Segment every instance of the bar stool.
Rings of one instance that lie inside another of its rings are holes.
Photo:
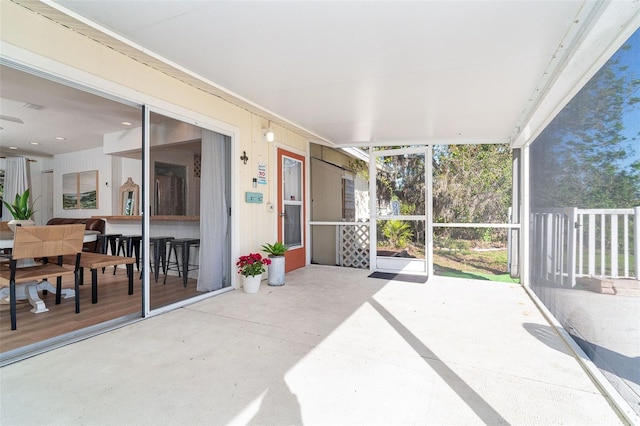
[[[157,237],[149,237],[151,248],[153,251],[153,258],[152,260],[153,264],[152,268],[154,273],[155,282],[158,282],[159,268],[160,261],[162,264],[162,270],[165,275],[167,270],[166,248],[167,242],[174,239],[174,237],[168,236],[161,236]]]
[[[94,252],[103,254],[107,254],[108,249],[110,248],[111,255],[116,255],[117,243],[117,238],[123,235],[121,234],[98,234]],[[105,269],[103,266],[102,271],[104,274]]]
[[[140,248],[142,237],[141,235],[122,235],[117,238],[117,255],[121,255],[121,251],[125,256],[130,257],[135,254],[136,264],[137,270],[140,271],[139,261],[140,253]],[[114,267],[114,276],[116,271],[116,267]]]
[[[167,273],[171,270],[175,270],[178,272],[178,276],[182,276],[184,287],[187,287],[188,275],[189,271],[195,270],[199,269],[197,264],[190,264],[190,254],[191,248],[199,248],[200,239],[186,238],[175,238],[168,241],[169,247],[168,257],[166,267],[166,271],[163,283],[166,284]],[[171,254],[174,253],[175,261],[171,261]],[[181,251],[181,255],[179,258],[177,252],[179,247]]]
[[[103,254],[107,254],[108,247],[110,247],[111,255],[116,255],[117,243],[117,238],[123,235],[121,234],[98,234],[97,237],[97,243],[94,252]]]

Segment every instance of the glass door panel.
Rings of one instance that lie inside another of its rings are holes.
[[[282,192],[284,196],[282,201],[284,210],[283,221],[283,238],[284,242],[290,249],[303,246],[302,235],[303,235],[302,204],[302,161],[284,156],[282,158]]]
[[[383,151],[376,153],[375,198],[376,244],[375,269],[392,272],[426,273],[426,190],[425,169],[426,149],[421,149]]]
[[[302,209],[300,205],[284,205],[285,210],[284,221],[284,244],[290,247],[302,246],[302,235],[301,231],[302,217],[301,218]]]
[[[302,162],[293,158],[283,157],[283,187],[284,201],[302,201]]]
[[[229,222],[228,212],[230,185],[228,178],[230,142],[228,137],[192,124],[151,112],[149,146],[149,208],[150,216],[148,254],[149,264],[149,303],[152,310],[184,301],[207,292],[217,290],[231,285],[229,260],[227,255],[230,245],[228,232]],[[212,260],[205,265],[201,265],[200,258],[205,252]],[[201,214],[201,206],[207,206],[209,215],[205,217]],[[207,229],[207,235],[201,235],[201,229]]]

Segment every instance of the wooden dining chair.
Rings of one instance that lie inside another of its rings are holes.
[[[71,225],[37,226],[16,227],[12,251],[8,267],[0,269],[0,285],[10,285],[10,301],[11,329],[16,330],[16,284],[42,281],[57,277],[56,304],[60,303],[60,295],[63,276],[74,275],[76,313],[80,312],[79,295],[79,280],[78,273],[84,235],[84,224],[75,224]],[[63,265],[63,255],[76,255],[75,265]],[[35,266],[21,266],[21,261],[36,259]],[[48,257],[56,258],[57,263],[42,261]]]

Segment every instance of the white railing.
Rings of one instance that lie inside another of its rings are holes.
[[[532,211],[530,224],[531,228],[532,248],[531,252],[532,272],[535,276],[555,283],[575,285],[577,277],[583,276],[615,278],[638,278],[640,267],[640,207],[624,209],[581,209],[575,208],[543,209]]]

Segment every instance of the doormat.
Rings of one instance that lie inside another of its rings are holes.
[[[428,276],[419,275],[403,274],[389,273],[379,272],[375,272],[367,277],[389,280],[405,282],[420,283],[426,283]]]

